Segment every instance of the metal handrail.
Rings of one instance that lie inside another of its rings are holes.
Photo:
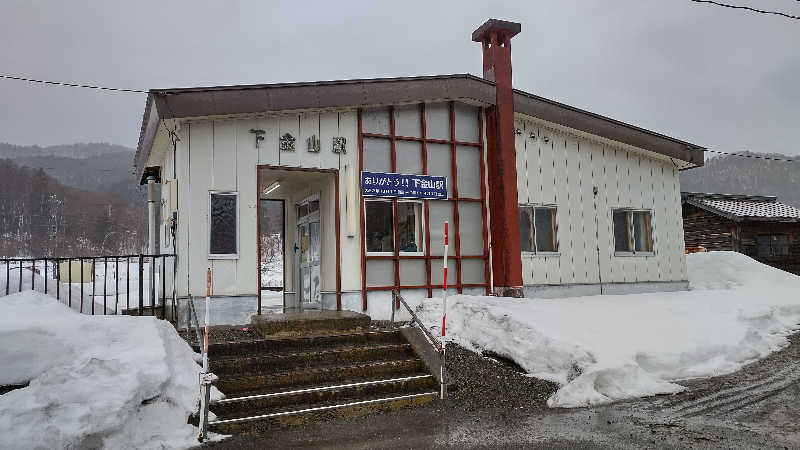
[[[401,294],[396,290],[392,290],[392,304],[391,325],[394,329],[395,306],[398,301],[403,305],[410,314],[414,323],[422,330],[428,340],[436,350],[440,353],[442,352],[442,348],[441,344],[422,322],[405,301]]]
[[[394,328],[395,324],[395,311],[398,303],[404,306],[411,316],[412,322],[421,330],[428,341],[434,348],[438,352],[440,360],[440,398],[444,401],[446,394],[446,385],[445,354],[444,346],[435,337],[419,318],[406,302],[397,289],[392,289],[391,321],[391,327]]]

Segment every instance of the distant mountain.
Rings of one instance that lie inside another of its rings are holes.
[[[47,146],[22,146],[0,143],[0,167],[5,172],[1,175],[20,181],[5,185],[8,196],[0,196],[6,203],[0,205],[0,237],[4,238],[0,250],[4,255],[31,255],[98,254],[111,251],[120,251],[122,247],[112,248],[101,240],[111,231],[137,237],[124,243],[124,248],[130,250],[139,248],[142,240],[146,240],[147,224],[146,190],[140,186],[133,173],[134,149],[113,144],[95,143]],[[26,199],[31,188],[53,199],[32,204]],[[43,220],[46,216],[48,225],[36,223],[30,225],[24,220]],[[32,218],[14,222],[18,214],[27,214]],[[57,224],[60,231],[54,234],[45,232]],[[42,210],[31,214],[32,210]]]
[[[764,156],[780,159],[797,159],[798,162],[775,161],[737,156],[719,156],[709,159],[703,167],[680,172],[681,191],[687,191],[732,194],[763,195],[777,196],[778,201],[800,208],[800,158],[779,154],[748,153],[743,154],[754,156]]]
[[[45,147],[31,146],[17,146],[0,143],[0,159],[9,159],[20,166],[36,169],[44,169],[45,173],[64,185],[84,190],[101,193],[113,192],[119,194],[123,201],[132,206],[145,202],[145,189],[140,189],[133,173],[133,158],[135,150],[127,147],[111,144],[97,143],[62,145]]]
[[[69,144],[49,146],[42,147],[38,146],[22,146],[5,143],[0,143],[0,158],[5,159],[14,159],[26,157],[47,156],[57,156],[70,158],[83,159],[106,154],[119,152],[130,153],[132,158],[135,149],[115,144],[101,143],[85,143]]]
[[[134,253],[143,251],[147,238],[146,209],[143,202],[136,206],[129,206],[126,200],[111,192],[93,192],[66,186],[40,169],[22,167],[7,159],[0,159],[0,256],[53,257],[102,255]]]

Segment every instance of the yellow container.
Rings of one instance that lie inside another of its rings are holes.
[[[66,283],[90,283],[92,280],[93,265],[92,260],[71,260],[67,261],[59,262],[59,281]],[[70,265],[71,267],[71,281],[70,279]]]

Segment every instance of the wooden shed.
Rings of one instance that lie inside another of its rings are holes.
[[[775,196],[738,195],[682,192],[682,208],[685,246],[690,247],[702,247],[714,251],[734,251],[742,253],[771,266],[800,275],[800,209],[778,202]]]

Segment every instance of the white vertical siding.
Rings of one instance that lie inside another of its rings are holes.
[[[679,186],[677,170],[669,161],[655,158],[639,151],[608,142],[603,142],[550,127],[541,122],[518,114],[515,126],[522,134],[515,136],[519,198],[519,204],[555,204],[557,208],[557,236],[560,251],[554,256],[523,254],[523,280],[526,285],[551,284],[596,283],[602,278],[603,283],[616,282],[680,281],[687,279],[684,254]],[[619,206],[652,210],[652,229],[655,254],[651,256],[620,257],[614,255],[612,209]],[[596,186],[598,194],[592,192]]]
[[[355,172],[349,188],[352,192],[351,197],[354,201],[350,206],[358,211],[359,205],[358,164],[358,128],[356,111],[352,110],[323,116],[323,130],[332,130],[323,132],[322,151],[330,154],[321,159],[331,165],[334,161],[331,150],[332,146],[332,136],[327,134],[334,129],[333,122],[336,121],[337,136],[346,138],[346,153],[337,157],[340,170],[340,203],[341,225],[340,236],[342,273],[341,271],[342,291],[360,291],[361,287],[360,252],[360,244],[362,240],[360,234],[360,227],[356,226],[354,236],[346,236],[346,212],[348,185],[349,181],[344,178],[346,165]]]
[[[214,122],[209,120],[192,123],[190,129],[188,193],[187,202],[183,202],[180,207],[184,208],[188,207],[188,217],[189,231],[181,237],[188,240],[189,288],[192,295],[205,295],[205,268],[211,265],[208,256],[208,192],[211,187],[212,173],[212,155],[214,128]]]
[[[235,290],[236,294],[256,291],[258,286],[257,255],[258,249],[256,243],[258,238],[257,219],[258,186],[256,181],[259,152],[255,147],[255,135],[249,131],[255,124],[255,120],[237,120],[232,124],[235,131],[236,141],[236,169],[237,189],[239,193],[238,207],[239,221],[239,258],[236,262],[237,285]]]
[[[177,230],[178,278],[177,295],[205,295],[205,268],[212,267],[214,271],[214,295],[256,295],[258,286],[257,235],[257,166],[264,165],[333,169],[340,169],[341,255],[342,267],[357,267],[360,263],[359,236],[346,237],[344,224],[347,189],[343,169],[347,164],[357,172],[357,116],[354,110],[297,113],[254,117],[187,121],[182,124],[176,155],[176,171],[178,182],[178,226]],[[208,255],[208,195],[211,190],[238,191],[238,220],[239,258],[230,260],[209,260]],[[335,292],[335,194],[334,175],[329,181],[317,187],[322,196],[323,258],[323,291]],[[360,271],[344,270],[342,274],[342,290],[360,289]],[[287,132],[297,139],[295,152],[279,152],[279,136]],[[337,135],[347,139],[347,153],[341,156],[332,152],[332,140]],[[317,135],[321,143],[319,153],[308,152],[306,139],[313,134]],[[162,162],[162,169],[168,169],[171,178],[172,155],[170,150]],[[252,129],[264,129],[264,138],[257,147]],[[293,241],[294,225],[290,222],[287,231],[287,248]],[[291,276],[287,276],[287,289],[291,289]],[[294,208],[290,200],[285,207]]]

